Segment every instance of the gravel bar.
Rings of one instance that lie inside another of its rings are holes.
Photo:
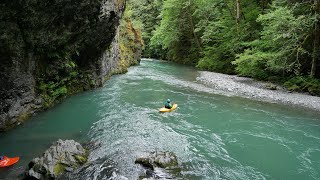
[[[216,90],[225,92],[226,95],[236,96],[268,102],[285,104],[303,107],[315,110],[320,112],[320,97],[312,96],[308,94],[302,93],[289,92],[284,88],[278,85],[272,84],[271,83],[258,81],[251,78],[241,77],[234,75],[229,75],[211,72],[204,71],[200,71],[200,75],[196,80],[200,81]],[[276,87],[276,90],[271,90],[267,88],[271,86]]]

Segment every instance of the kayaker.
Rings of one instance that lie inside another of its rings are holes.
[[[167,99],[167,102],[165,104],[165,108],[170,109],[174,106],[171,104],[171,100],[169,99]]]

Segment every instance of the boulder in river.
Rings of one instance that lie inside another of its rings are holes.
[[[35,158],[29,163],[25,178],[26,180],[31,179],[37,179],[41,180],[52,179],[56,179],[60,175],[67,171],[72,171],[87,162],[88,154],[87,150],[82,147],[80,143],[76,142],[73,140],[59,140],[52,145],[49,149],[44,152],[43,156]]]
[[[152,179],[173,179],[177,178],[180,174],[181,169],[179,168],[178,163],[177,156],[172,152],[152,152],[150,153],[146,153],[137,158],[135,161],[136,164],[139,164],[145,169],[144,174],[139,177],[139,179],[145,179],[143,180]]]

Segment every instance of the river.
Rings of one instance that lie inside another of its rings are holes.
[[[18,164],[6,169],[0,169],[0,179],[15,179],[25,168],[31,159],[40,155],[49,147],[51,143],[59,139],[73,139],[80,142],[90,142],[91,152],[89,159],[92,163],[83,168],[78,172],[67,175],[68,179],[122,179],[137,179],[138,175],[134,160],[136,156],[145,151],[172,151],[177,155],[182,171],[182,179],[286,179],[295,180],[320,179],[320,122],[319,113],[300,109],[296,107],[267,103],[236,97],[230,97],[212,93],[211,88],[196,80],[199,74],[196,69],[161,61],[143,60],[140,66],[131,67],[127,74],[113,76],[102,88],[73,96],[55,107],[32,118],[17,128],[6,133],[0,134],[1,153],[10,157],[17,156],[21,158]],[[175,112],[161,114],[157,111],[165,102],[168,97],[180,106]]]

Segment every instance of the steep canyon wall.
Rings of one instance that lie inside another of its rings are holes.
[[[128,56],[122,49],[129,49],[132,47],[122,39],[128,39],[128,29],[118,29],[126,4],[125,0],[26,0],[22,1],[6,0],[0,3],[0,107],[0,132],[18,124],[37,112],[51,107],[65,98],[73,94],[86,90],[100,87],[111,74],[125,72],[128,66],[138,63],[140,58],[142,43],[134,39],[141,39],[140,35],[136,33],[130,41],[137,43]]]

